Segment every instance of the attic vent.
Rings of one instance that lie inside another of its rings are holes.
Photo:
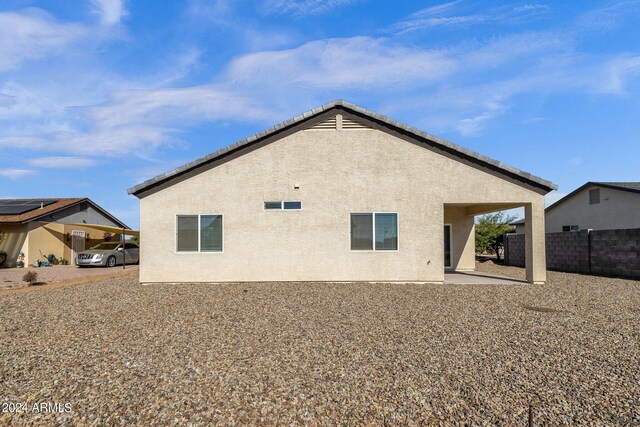
[[[342,128],[346,130],[349,129],[365,129],[368,127],[360,123],[349,119],[345,117],[344,117],[342,121]]]
[[[361,129],[365,129],[368,127],[355,121],[349,119],[339,114],[323,122],[317,124],[308,129],[315,130],[342,130]]]
[[[337,121],[336,116],[333,117],[323,122],[317,124],[312,127],[311,128],[311,129],[318,130],[336,130],[337,125]]]

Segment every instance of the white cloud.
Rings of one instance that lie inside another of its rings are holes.
[[[102,24],[107,25],[114,25],[119,23],[127,14],[124,5],[123,0],[90,0],[94,8],[94,13],[99,14]]]
[[[346,6],[354,3],[354,0],[265,0],[264,5],[265,10],[269,13],[278,14],[291,14],[296,16],[315,15],[326,13],[340,7]]]
[[[627,82],[635,76],[640,76],[640,56],[635,56],[631,57],[627,57],[617,58],[611,61],[606,65],[605,72],[602,80],[603,84],[599,88],[600,91],[607,93],[624,94]]]
[[[459,132],[463,135],[472,135],[477,133],[481,130],[485,123],[499,115],[505,108],[502,104],[495,102],[489,102],[485,107],[485,111],[473,117],[460,120],[456,127]]]
[[[386,39],[363,37],[312,41],[295,48],[276,51],[270,51],[248,54],[233,60],[227,70],[227,77],[232,83],[248,85],[299,85],[303,87],[326,89],[343,89],[354,88],[365,89],[373,87],[405,87],[439,79],[456,71],[456,62],[447,56],[446,52],[409,47],[394,43]]]
[[[487,8],[478,13],[461,13],[470,6],[459,1],[450,2],[425,8],[413,13],[406,18],[391,26],[390,30],[399,34],[405,34],[420,30],[437,28],[441,29],[456,26],[489,23],[493,25],[500,23],[512,24],[521,20],[539,15],[547,10],[548,6],[537,4],[530,4],[513,7],[506,6]]]
[[[32,170],[20,169],[6,169],[2,168],[1,170],[0,168],[0,177],[9,178],[7,179],[15,180],[26,177],[27,176],[35,173],[36,172]]]
[[[68,156],[51,156],[49,157],[41,157],[28,160],[27,163],[32,166],[44,168],[67,169],[82,169],[96,165],[98,161],[94,159],[84,157]]]
[[[18,68],[23,62],[61,53],[66,47],[86,34],[86,28],[81,25],[73,23],[60,23],[47,13],[39,9],[32,8],[17,12],[0,12],[0,72]]]

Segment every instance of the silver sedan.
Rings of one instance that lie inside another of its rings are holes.
[[[138,245],[131,243],[105,242],[97,245],[88,250],[80,252],[76,255],[75,263],[78,267],[93,266],[102,266],[113,267],[117,265],[122,265],[124,260],[128,264],[137,264],[139,261],[139,249]]]

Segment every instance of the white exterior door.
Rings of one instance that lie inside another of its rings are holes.
[[[74,230],[71,232],[72,246],[72,262],[76,263],[75,262],[77,253],[85,250],[86,235],[85,231]]]

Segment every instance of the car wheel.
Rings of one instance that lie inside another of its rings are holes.
[[[110,256],[107,260],[106,264],[108,267],[112,267],[116,266],[116,258],[114,256]]]

